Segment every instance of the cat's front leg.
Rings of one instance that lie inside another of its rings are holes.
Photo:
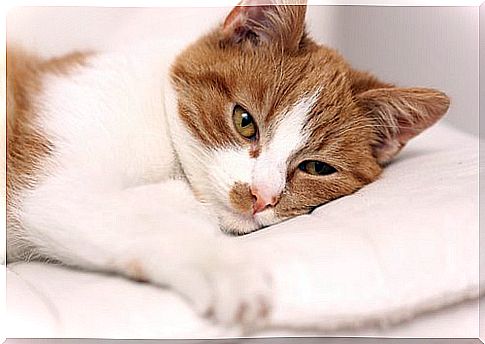
[[[71,187],[77,183],[66,183],[58,178],[48,181],[24,199],[21,219],[28,239],[35,247],[39,254],[57,259],[66,264],[104,271],[113,271],[134,278],[173,288],[191,302],[199,313],[213,316],[217,321],[228,324],[239,323],[247,325],[261,324],[268,316],[271,305],[271,275],[269,270],[258,257],[254,247],[250,247],[235,239],[223,235],[193,195],[187,185],[180,181],[172,181],[126,189],[121,191],[96,191],[87,187]]]
[[[155,281],[166,281],[173,288],[183,295],[193,306],[200,315],[209,317],[220,323],[229,324],[239,324],[252,327],[263,325],[270,315],[272,304],[272,276],[268,266],[257,259],[257,253],[253,250],[223,238],[207,240],[195,237],[194,239],[204,244],[204,248],[187,243],[182,244],[178,249],[191,250],[197,250],[186,256],[191,261],[182,261],[169,267],[170,270],[161,271],[155,266],[147,265],[147,275],[152,276]],[[166,276],[158,276],[159,272]]]

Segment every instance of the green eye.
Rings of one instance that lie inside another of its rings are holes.
[[[323,162],[311,160],[307,161],[305,161],[299,164],[298,168],[303,171],[309,174],[314,175],[320,176],[327,175],[337,172],[337,170],[333,167]]]
[[[256,125],[251,115],[245,109],[238,105],[236,105],[233,111],[233,119],[234,125],[237,131],[244,137],[248,139],[252,139],[255,138],[257,131]]]

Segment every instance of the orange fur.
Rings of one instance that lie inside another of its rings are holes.
[[[37,115],[40,105],[37,98],[42,88],[42,76],[49,73],[66,74],[76,66],[86,63],[87,54],[75,53],[59,58],[44,61],[40,58],[18,48],[14,49],[7,48],[7,149],[6,160],[7,164],[6,185],[7,209],[7,225],[12,228],[21,228],[20,222],[15,211],[16,199],[22,190],[35,187],[45,173],[47,157],[53,152],[54,146],[52,142],[42,130],[42,126],[36,123]],[[7,241],[19,241],[20,237],[13,237],[18,231],[8,231]],[[24,245],[19,242],[17,246]]]
[[[235,183],[230,192],[229,197],[232,206],[241,213],[250,214],[252,213],[253,196],[251,193],[249,185],[244,183]]]
[[[306,130],[311,133],[309,142],[288,161],[289,166],[286,186],[275,209],[276,215],[285,218],[308,212],[315,207],[331,200],[354,192],[377,178],[385,165],[409,139],[439,119],[447,110],[449,103],[447,96],[436,90],[401,89],[379,80],[371,74],[352,69],[340,54],[329,48],[317,44],[306,35],[303,21],[305,6],[235,7],[221,28],[203,37],[178,57],[172,69],[173,83],[179,94],[179,114],[194,136],[209,147],[233,146],[247,146],[251,158],[257,158],[266,143],[271,140],[276,122],[285,120],[284,113],[302,97],[318,89],[322,90],[317,103],[309,115]],[[252,114],[262,134],[256,142],[249,143],[234,131],[230,114],[233,104],[240,104]],[[324,161],[337,169],[339,173],[329,176],[313,176],[298,170],[297,165],[305,159]],[[229,195],[235,210],[246,213],[254,201],[240,185],[235,185]],[[405,125],[414,127],[415,131],[404,129]],[[397,139],[399,148],[392,148]]]
[[[42,76],[49,73],[62,74],[67,74],[75,67],[86,63],[87,54],[73,53],[60,58],[56,58],[45,61],[22,50],[7,49],[7,172],[7,190],[14,190],[33,186],[42,169],[41,163],[54,147],[49,139],[35,122],[39,105],[36,98],[42,87]]]

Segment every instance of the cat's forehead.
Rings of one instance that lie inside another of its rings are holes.
[[[344,114],[352,112],[353,104],[350,86],[346,76],[348,67],[344,60],[333,50],[315,45],[292,54],[270,49],[258,49],[244,52],[237,49],[222,49],[214,43],[195,45],[179,57],[171,72],[180,95],[179,102],[179,110],[182,117],[194,134],[209,146],[220,146],[237,144],[237,135],[228,135],[233,131],[230,113],[236,104],[246,109],[256,119],[262,145],[274,136],[281,122],[298,122],[305,135],[313,138],[317,133],[320,138],[326,136],[330,129],[340,126],[349,126],[354,119]]]
[[[253,74],[248,71],[246,80],[236,77],[238,92],[242,102],[247,102],[248,107],[252,110],[260,126],[265,130],[267,135],[273,136],[275,130],[280,127],[281,121],[303,121],[302,129],[307,135],[321,139],[326,136],[332,136],[332,132],[351,127],[353,123],[360,120],[360,114],[356,109],[347,74],[347,66],[333,51],[324,50],[300,56],[290,56],[280,57],[280,60],[266,56],[262,57],[268,64],[255,63],[252,68]]]
[[[235,85],[239,92],[247,94],[253,100],[271,107],[275,110],[287,107],[297,102],[303,96],[311,94],[318,90],[322,91],[319,97],[318,102],[335,101],[332,97],[335,93],[340,94],[345,90],[345,84],[340,78],[346,71],[346,64],[331,53],[324,49],[315,51],[296,54],[279,54],[272,51],[262,51],[246,56],[242,54],[231,59],[226,59],[227,66],[223,71],[229,83]],[[271,109],[266,109],[267,115],[272,116]]]
[[[340,59],[338,55],[326,49],[291,55],[264,51],[257,54],[253,54],[248,57],[243,55],[225,59],[227,64],[226,68],[220,69],[221,75],[231,91],[232,100],[248,107],[258,119],[261,125],[270,128],[293,108],[306,99],[310,98],[314,99],[312,108],[307,109],[303,107],[308,113],[309,119],[313,117],[315,121],[325,120],[323,108],[338,107],[342,108],[351,105],[349,101],[352,97],[349,85],[346,79],[347,65]]]

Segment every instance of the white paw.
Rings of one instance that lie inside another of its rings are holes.
[[[187,271],[183,273],[184,277],[174,287],[189,299],[197,312],[201,315],[211,318],[217,322],[226,325],[238,325],[245,329],[252,329],[264,326],[270,316],[272,305],[272,287],[271,274],[264,268],[260,262],[230,253],[226,255],[219,255],[197,265],[191,272]],[[183,279],[185,283],[180,283]]]

